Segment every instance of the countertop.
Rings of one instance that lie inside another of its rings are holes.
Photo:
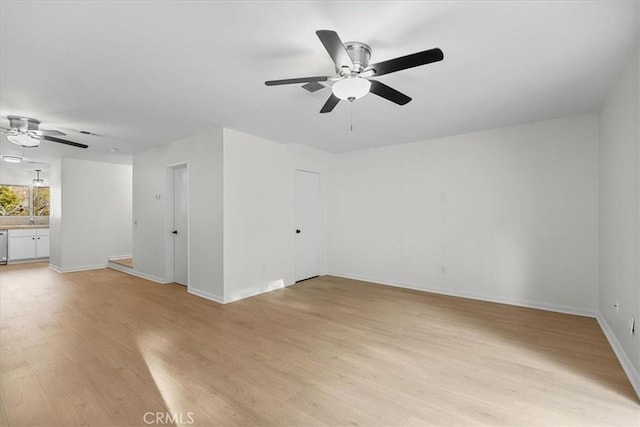
[[[49,225],[8,225],[6,226],[0,226],[0,229],[4,230],[21,229],[49,229]]]

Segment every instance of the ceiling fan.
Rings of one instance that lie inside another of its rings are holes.
[[[88,148],[88,145],[59,138],[57,137],[67,135],[59,130],[51,130],[39,129],[40,121],[32,118],[12,115],[8,115],[7,118],[9,121],[9,128],[0,127],[3,133],[7,134],[7,139],[14,144],[24,147],[33,148],[38,146],[42,140],[64,144],[84,149]]]
[[[315,32],[335,64],[337,76],[318,76],[266,81],[267,86],[333,81],[332,93],[320,111],[320,113],[330,113],[341,100],[353,101],[364,96],[370,92],[399,105],[404,105],[411,101],[410,97],[396,90],[381,82],[370,78],[443,60],[443,52],[438,48],[431,49],[369,65],[371,49],[367,44],[360,42],[351,42],[343,43],[335,31],[327,30],[320,30]]]

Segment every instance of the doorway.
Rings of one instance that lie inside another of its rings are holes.
[[[188,287],[188,181],[188,173],[187,164],[172,167],[173,177],[173,207],[172,212],[173,222],[172,226],[173,244],[173,270],[174,282]]]
[[[320,177],[318,173],[300,170],[295,170],[295,222],[296,226],[295,233],[295,280],[299,281],[320,275],[322,271],[322,203],[320,189]]]

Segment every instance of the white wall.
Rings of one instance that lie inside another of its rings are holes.
[[[329,272],[333,274],[427,290],[561,310],[594,313],[597,307],[597,205],[597,158],[598,124],[596,115],[585,115],[352,153],[335,157],[329,170],[328,229]]]
[[[228,302],[293,283],[294,271],[294,180],[296,168],[314,171],[324,176],[326,172],[326,153],[293,144],[281,144],[228,129],[219,129],[211,133],[190,138],[156,149],[135,155],[133,162],[133,188],[134,209],[133,246],[134,269],[137,274],[162,282],[171,281],[171,226],[170,215],[171,199],[168,166],[187,162],[189,174],[189,292],[220,302]],[[326,257],[323,250],[322,265],[326,267]]]
[[[172,221],[171,212],[172,202],[170,166],[184,163],[188,164],[189,198],[189,291],[216,300],[223,300],[222,201],[222,129],[217,129],[209,133],[178,141],[169,145],[135,155],[133,161],[133,202],[134,220],[137,224],[133,228],[133,254],[135,271],[144,276],[162,282],[172,281],[173,268],[172,245]]]
[[[51,266],[61,266],[62,264],[62,177],[62,159],[58,159],[51,164],[51,170],[49,183],[50,187],[50,214],[49,218],[50,236],[50,254],[49,261]]]
[[[56,270],[64,272],[105,266],[109,257],[131,255],[132,181],[132,166],[64,158],[52,165],[51,236],[51,249],[50,264]]]
[[[224,301],[228,302],[276,288],[294,283],[294,252],[295,248],[294,199],[295,168],[319,172],[323,181],[325,173],[326,153],[292,144],[282,144],[228,129],[224,129]],[[322,264],[326,266],[324,250]]]
[[[640,323],[640,249],[640,182],[639,163],[640,125],[638,52],[634,52],[633,57],[609,93],[600,115],[600,202],[599,206],[600,222],[600,313],[605,322],[604,329],[609,329],[611,344],[626,353],[620,358],[625,366],[625,356],[636,372],[631,372],[628,363],[625,368],[640,396]],[[628,324],[631,316],[635,316],[637,323],[635,336],[630,334]],[[613,306],[619,302],[619,312]]]

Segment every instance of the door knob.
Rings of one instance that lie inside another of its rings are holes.
[[[173,230],[172,233],[172,234],[177,235],[178,233],[178,231],[177,230]]]
[[[300,229],[296,229],[296,234],[300,234],[301,232],[301,230]]]

